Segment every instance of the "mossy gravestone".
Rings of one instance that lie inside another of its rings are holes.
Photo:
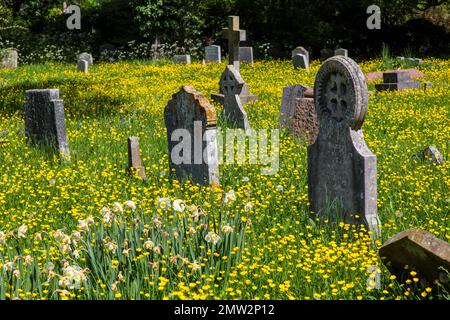
[[[25,117],[25,132],[27,137],[30,142],[44,146],[59,152],[65,160],[69,158],[70,152],[68,146],[65,120],[64,113],[64,105],[63,100],[59,99],[59,89],[40,89],[36,90],[26,90]]]
[[[0,64],[1,68],[9,68],[14,69],[18,67],[18,52],[14,49],[3,49],[1,50],[0,51]]]
[[[216,134],[216,125],[217,119],[215,109],[203,95],[195,90],[192,86],[183,86],[180,91],[172,96],[164,111],[165,124],[167,129],[167,133],[169,156],[169,163],[171,171],[178,180],[191,179],[192,182],[203,185],[219,185],[218,152]]]
[[[342,220],[347,223],[364,225],[372,231],[374,235],[379,235],[377,207],[376,157],[369,149],[364,140],[361,128],[368,108],[368,93],[364,75],[358,65],[352,59],[342,56],[335,56],[325,61],[317,73],[314,87],[315,107],[319,122],[319,133],[315,143],[308,147],[308,176],[309,198],[312,211],[324,218],[328,218],[332,220]]]

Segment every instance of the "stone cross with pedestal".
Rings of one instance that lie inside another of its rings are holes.
[[[239,29],[239,16],[229,16],[229,28],[223,28],[223,34],[224,38],[228,39],[229,60],[228,64],[234,66],[234,72],[240,73],[239,72],[239,48],[240,41],[246,41],[246,31]],[[252,94],[250,94],[249,90],[248,85],[244,83],[242,87],[241,93],[239,95],[241,104],[243,104],[257,100],[259,96]],[[221,78],[219,85],[219,93],[210,95],[213,100],[219,103],[224,104],[224,92],[222,91],[223,87],[222,83],[223,79],[223,74]],[[224,74],[227,73],[228,66],[223,73]],[[242,78],[239,73],[239,78],[243,79]]]
[[[363,138],[362,126],[368,107],[368,91],[364,75],[356,62],[349,58],[342,56],[334,56],[323,63],[316,76],[314,88],[315,107],[319,123],[319,133],[315,143],[308,147],[308,188],[310,207],[312,211],[324,219],[343,221],[350,224],[363,225],[372,232],[374,236],[380,236],[379,223],[377,212],[377,162],[376,157],[368,148]]]

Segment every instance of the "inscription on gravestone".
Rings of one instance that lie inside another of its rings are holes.
[[[221,61],[221,47],[217,45],[213,45],[205,47],[205,62],[215,62],[220,63]]]
[[[59,89],[40,89],[36,90],[26,90],[25,117],[25,132],[29,141],[36,144],[42,144],[55,149],[61,153],[65,157],[69,157],[70,154],[68,146],[66,128],[64,114],[64,107],[63,100],[59,99]]]
[[[175,177],[179,180],[190,179],[195,183],[203,185],[219,185],[219,174],[216,123],[217,119],[215,109],[201,93],[196,91],[192,86],[183,86],[180,91],[172,96],[164,111],[164,116],[167,133],[169,156],[169,163],[171,170],[174,170]],[[184,136],[187,132],[188,136]]]
[[[251,47],[240,47],[239,50],[239,56],[240,62],[248,63],[252,65],[253,67],[253,48]]]
[[[319,122],[319,134],[314,144],[308,147],[308,175],[309,199],[312,211],[324,218],[335,220],[341,219],[347,223],[356,224],[363,224],[376,235],[380,234],[378,223],[377,206],[376,157],[369,149],[364,140],[361,128],[368,108],[368,93],[364,75],[358,65],[352,59],[341,56],[336,56],[326,60],[317,73],[314,86],[315,106]]]

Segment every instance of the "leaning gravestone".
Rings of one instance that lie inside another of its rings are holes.
[[[217,45],[212,45],[205,47],[205,62],[215,62],[220,63],[221,61],[221,47]]]
[[[411,79],[411,75],[408,71],[404,70],[397,70],[399,71],[385,72],[383,74],[383,79],[384,83],[379,84],[375,84],[376,91],[395,90],[402,90],[411,88],[414,89],[418,89],[421,87],[420,82]]]
[[[348,51],[347,49],[339,48],[340,49],[336,49],[334,53],[335,56],[340,56],[338,55],[348,57]]]
[[[242,62],[251,64],[253,67],[253,48],[251,47],[240,47],[239,50],[239,61]]]
[[[169,150],[169,161],[170,167],[178,180],[191,179],[195,183],[203,185],[219,185],[218,153],[216,135],[216,123],[217,119],[215,109],[202,94],[198,92],[191,86],[183,86],[180,91],[172,96],[164,111],[165,124],[167,129],[167,135]]]
[[[79,72],[88,73],[89,64],[88,61],[84,60],[79,60],[77,65],[77,69]]]
[[[232,65],[228,65],[222,75],[220,83],[221,90],[224,94],[224,106],[222,116],[229,122],[236,127],[242,129],[247,130],[251,129],[248,120],[247,115],[242,105],[240,95],[241,95],[245,85],[244,81],[240,75]]]
[[[18,67],[18,52],[14,49],[2,49],[4,50],[0,50],[1,59],[1,63],[0,67],[3,68],[9,68],[14,69]]]
[[[173,63],[178,64],[191,64],[191,56],[189,55],[175,55],[173,58]]]
[[[299,46],[292,50],[291,54],[292,58],[297,54],[302,54],[306,56],[306,59],[309,65],[309,53],[304,47],[300,46]]]
[[[379,254],[383,262],[391,273],[397,276],[397,280],[403,284],[412,269],[418,271],[418,276],[422,278],[427,283],[422,283],[423,287],[432,286],[435,281],[439,281],[443,285],[450,291],[450,244],[433,236],[432,234],[420,229],[413,228],[399,233],[390,238],[379,250]],[[408,265],[408,269],[404,268]]]
[[[317,117],[314,106],[314,99],[310,97],[304,97],[309,88],[301,85],[295,85],[283,88],[282,104],[279,116],[279,126],[288,130],[295,138],[304,139],[312,143],[315,141],[318,133],[318,124]]]
[[[424,158],[431,163],[434,163],[438,165],[442,165],[444,161],[443,158],[442,154],[439,151],[435,146],[428,146],[422,151],[423,155]]]
[[[145,167],[141,164],[140,149],[139,141],[138,137],[133,136],[128,138],[128,167],[127,169],[130,174],[136,174],[144,181],[148,180],[145,171]]]
[[[377,208],[376,156],[369,150],[364,140],[361,128],[368,108],[368,93],[364,75],[358,65],[352,59],[341,56],[335,56],[326,60],[317,73],[314,86],[315,106],[319,122],[319,134],[314,144],[308,147],[308,193],[311,210],[323,218],[329,218],[333,221],[340,219],[347,223],[354,224],[363,224],[376,235],[380,235],[378,223]]]
[[[91,54],[84,52],[78,55],[78,61],[83,60],[87,61],[90,67],[91,66],[93,65],[93,58]]]
[[[223,73],[219,82],[219,94],[212,94],[211,97],[213,100],[219,103],[224,104],[224,92],[223,90],[230,80],[228,77],[230,76],[230,70],[228,67],[233,65],[228,65]],[[239,99],[241,104],[246,104],[244,103],[252,102],[258,99],[258,96],[250,93],[248,84],[244,82],[242,87],[239,91]],[[239,79],[243,81],[243,80],[239,72],[233,67],[233,72],[231,73],[236,74]]]
[[[297,54],[293,56],[292,60],[294,68],[295,69],[301,68],[304,69],[308,69],[309,67],[309,65],[308,60],[306,56],[302,54]]]
[[[59,89],[40,89],[36,90],[26,90],[25,117],[25,132],[27,137],[30,142],[43,145],[59,151],[63,158],[69,157],[70,153],[68,146],[64,112],[64,107],[63,100],[59,99]]]

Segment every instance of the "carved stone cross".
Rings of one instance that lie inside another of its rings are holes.
[[[228,40],[229,61],[228,65],[233,65],[236,70],[239,71],[239,45],[240,41],[246,41],[246,31],[239,29],[239,16],[229,16],[229,28],[223,28],[223,37]]]

